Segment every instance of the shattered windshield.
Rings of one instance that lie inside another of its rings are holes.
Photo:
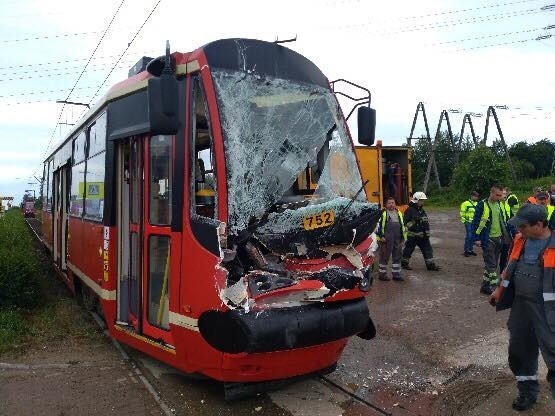
[[[217,95],[226,154],[228,197],[229,229],[236,232],[259,220],[276,204],[302,201],[302,206],[319,204],[336,200],[345,205],[355,196],[362,186],[361,180],[352,146],[335,98],[329,90],[320,86],[289,80],[267,77],[237,71],[216,69],[212,74]],[[355,199],[362,202],[367,200],[363,190]]]

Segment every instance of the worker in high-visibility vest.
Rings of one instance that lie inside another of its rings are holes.
[[[504,198],[503,203],[503,207],[505,210],[507,220],[511,218],[516,214],[520,206],[518,198],[511,190],[508,186],[503,189]]]
[[[498,280],[497,272],[503,244],[510,243],[511,237],[506,224],[505,212],[501,208],[499,202],[503,197],[502,187],[498,185],[491,186],[489,197],[479,201],[476,208],[472,226],[473,230],[473,237],[477,245],[481,246],[483,254],[484,266],[483,278],[480,292],[486,294],[491,294],[497,286]]]
[[[392,260],[391,268],[393,281],[402,281],[401,270],[401,260],[403,243],[407,238],[407,231],[405,226],[402,212],[397,209],[396,202],[393,197],[389,197],[386,202],[386,206],[382,213],[381,219],[376,230],[376,236],[378,237],[379,255],[379,270],[378,279],[385,281],[389,280],[387,273],[387,269],[390,256]]]
[[[547,405],[547,414],[555,415],[555,267],[555,233],[547,228],[547,212],[538,205],[524,203],[515,216],[508,223],[520,231],[514,239],[509,264],[503,273],[501,282],[490,297],[490,303],[500,310],[511,308],[508,322],[509,336],[508,358],[509,366],[517,381],[518,395],[512,403],[513,409],[520,411],[528,410],[535,404],[540,388],[538,380],[538,355],[541,350],[547,369],[547,379],[551,390],[552,402]]]
[[[547,218],[548,222],[549,222],[555,210],[555,206],[549,204],[550,198],[549,193],[546,191],[542,189],[538,189],[535,194],[535,197],[538,205],[541,205],[546,207],[548,214]]]
[[[468,257],[472,255],[476,256],[477,255],[473,250],[473,244],[472,223],[476,206],[479,199],[479,193],[476,191],[472,191],[469,198],[461,203],[460,208],[460,219],[465,228],[466,233],[465,237],[464,246],[464,256]]]

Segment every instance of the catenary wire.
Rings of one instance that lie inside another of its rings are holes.
[[[49,150],[51,144],[55,136],[55,134],[63,114],[66,104],[64,102],[60,111],[59,115],[51,134],[44,153],[41,159],[45,157]],[[116,11],[112,17],[97,45],[91,55],[91,58],[98,48],[112,24],[122,5],[125,0],[122,0]],[[69,99],[69,96],[77,84],[81,76],[80,75],[77,81],[72,88],[68,97]],[[90,58],[85,66],[85,70],[90,60]],[[32,174],[34,174],[40,165],[39,165]]]
[[[150,18],[155,11],[162,0],[158,0],[148,15],[135,34],[125,49],[117,60],[114,64],[112,68],[104,79],[101,83],[98,88],[89,101],[89,105],[90,105],[114,70],[116,69],[120,61],[126,53]]]

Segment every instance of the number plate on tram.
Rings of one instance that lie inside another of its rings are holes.
[[[329,226],[333,224],[335,219],[335,214],[333,210],[329,210],[320,213],[308,216],[303,217],[303,226],[305,230],[311,230],[315,229]]]

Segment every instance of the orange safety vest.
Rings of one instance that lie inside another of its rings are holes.
[[[555,232],[552,232],[549,243],[543,253],[542,259],[543,275],[542,287],[543,297],[543,304],[547,323],[551,331],[555,333]],[[514,296],[514,285],[511,285],[513,276],[518,262],[525,244],[526,240],[520,233],[515,236],[508,264],[502,274],[502,278],[499,284],[504,288],[499,302],[500,310],[511,306],[512,300],[507,297]],[[507,290],[508,287],[513,290]]]

